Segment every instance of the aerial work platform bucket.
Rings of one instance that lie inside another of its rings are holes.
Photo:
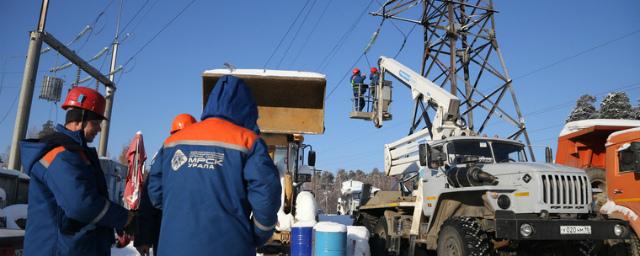
[[[325,75],[312,72],[252,69],[216,69],[203,72],[203,106],[206,102],[210,92],[219,78],[224,75],[233,75],[243,80],[251,89],[258,106],[259,115],[258,124],[263,133],[290,134],[322,134],[324,130],[324,101],[326,85]]]
[[[374,87],[363,84],[361,85],[356,84],[356,86],[363,86],[364,89],[357,89],[358,94],[354,94],[352,100],[352,110],[349,114],[350,119],[358,119],[372,121],[376,124],[377,128],[383,123],[377,120],[387,121],[392,119],[392,115],[390,114],[388,109],[390,104],[392,101],[392,90],[391,81],[385,81],[382,85],[378,84]]]

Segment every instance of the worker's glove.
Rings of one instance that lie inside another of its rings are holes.
[[[135,211],[128,211],[127,221],[123,228],[124,233],[133,235],[135,233],[137,224],[136,223],[137,218],[136,215],[137,212]]]

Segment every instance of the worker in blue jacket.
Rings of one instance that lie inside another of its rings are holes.
[[[365,105],[365,98],[364,98],[368,86],[364,83],[367,76],[362,75],[359,68],[355,68],[352,70],[351,83],[352,87],[354,96],[354,111],[362,111]]]
[[[148,180],[143,183],[140,198],[140,205],[136,217],[136,229],[134,237],[134,246],[141,256],[150,255],[150,249],[153,248],[153,250],[157,252],[158,248],[158,243],[161,224],[162,211],[152,206],[148,194]],[[196,119],[190,114],[182,113],[175,117],[172,123],[170,134],[174,134],[186,127],[195,123],[196,123]],[[151,162],[155,162],[156,154]]]
[[[31,178],[29,188],[28,219],[24,241],[24,255],[110,255],[110,249],[114,241],[114,228],[122,229],[130,223],[133,215],[121,206],[109,200],[107,186],[95,149],[87,146],[100,131],[100,124],[103,119],[105,100],[97,91],[84,87],[75,87],[69,91],[62,108],[67,110],[65,125],[57,125],[54,133],[39,139],[21,141],[21,159],[24,169]]]
[[[268,149],[264,141],[260,138],[257,124],[258,112],[256,104],[250,90],[241,79],[231,76],[222,76],[213,87],[201,117],[201,122],[189,126],[166,139],[150,171],[148,190],[151,201],[155,207],[161,208],[163,213],[158,251],[159,255],[255,255],[257,247],[263,245],[271,236],[277,221],[277,214],[280,204],[281,187],[278,172],[268,154]]]

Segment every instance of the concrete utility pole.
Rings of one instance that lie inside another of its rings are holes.
[[[111,120],[111,115],[115,91],[116,87],[107,87],[105,91],[105,96],[106,102],[104,115],[107,119],[102,122],[101,126],[100,143],[99,141],[98,155],[102,157],[106,157],[107,153],[108,140]],[[109,80],[113,83],[115,83],[115,78],[116,62],[119,43],[118,41],[119,33],[120,18],[122,11],[123,0],[121,0],[120,10],[120,14],[116,22],[116,28],[114,41],[112,47],[112,55],[110,68],[109,75]]]
[[[43,42],[47,43],[53,49],[57,51],[71,62],[103,84],[112,94],[115,89],[112,79],[108,79],[95,68],[58,40],[52,35],[45,31],[45,24],[48,8],[49,0],[43,0],[38,24],[36,30],[30,33],[30,41],[27,58],[25,64],[25,69],[20,93],[15,125],[12,140],[8,168],[10,169],[19,170],[20,166],[19,141],[25,138],[28,125],[29,118],[40,54]]]
[[[19,99],[18,107],[11,145],[11,149],[9,159],[8,168],[18,170],[20,167],[19,140],[25,138],[29,119],[36,77],[40,56],[41,49],[43,40],[42,36],[45,28],[46,19],[48,8],[48,0],[43,0],[38,23],[36,31],[30,32],[30,41],[25,66]]]

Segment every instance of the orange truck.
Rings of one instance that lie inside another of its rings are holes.
[[[626,244],[614,246],[618,250],[626,251],[629,255],[640,256],[640,241],[638,237],[640,231],[640,121],[633,120],[593,119],[570,122],[566,124],[559,137],[556,158],[556,163],[584,169],[588,172],[593,190],[601,193],[594,193],[596,205],[593,205],[609,218],[627,220],[630,224],[634,233]]]

